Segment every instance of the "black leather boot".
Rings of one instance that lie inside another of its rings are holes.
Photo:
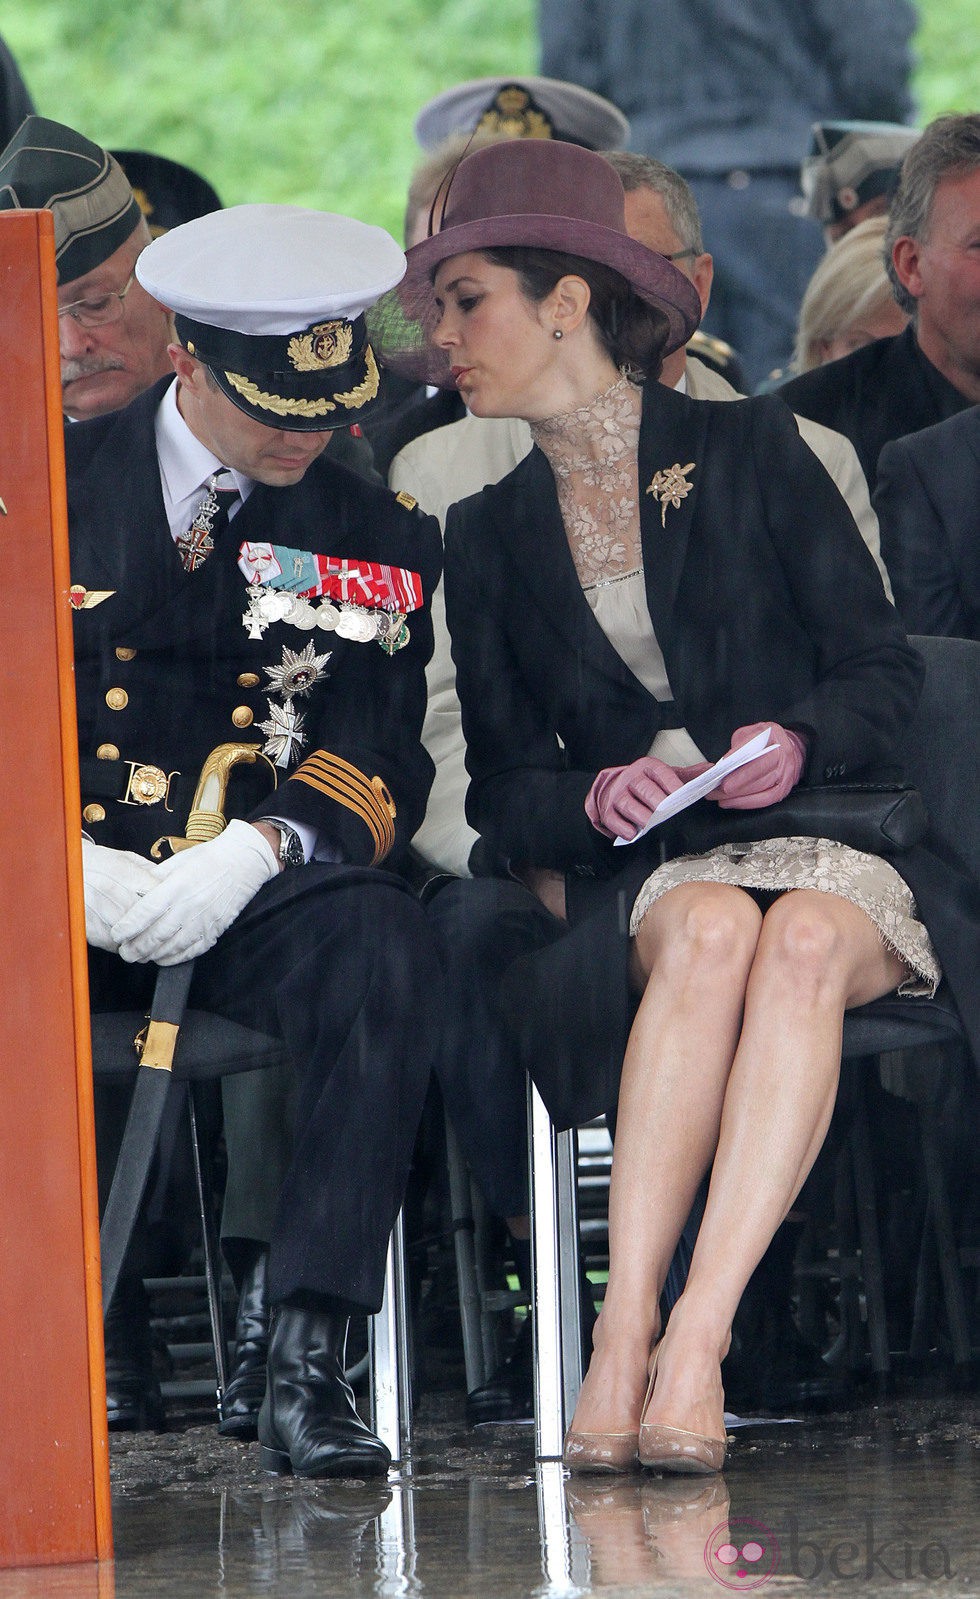
[[[258,1416],[266,1390],[270,1312],[267,1287],[268,1248],[262,1248],[242,1281],[236,1323],[236,1337],[233,1367],[222,1401],[218,1430],[220,1435],[250,1442],[257,1437]]]
[[[104,1326],[108,1428],[114,1431],[164,1430],[165,1412],[159,1383],[154,1370],[148,1303],[142,1280],[135,1276],[123,1276],[119,1282]]]
[[[470,1426],[492,1423],[503,1423],[533,1419],[534,1413],[533,1382],[533,1339],[530,1309],[514,1336],[511,1348],[502,1365],[486,1383],[466,1394],[466,1420]]]
[[[515,1336],[510,1351],[499,1370],[482,1386],[468,1393],[466,1400],[466,1418],[470,1426],[534,1419],[533,1356],[533,1337],[530,1307]],[[593,1291],[580,1256],[579,1267],[580,1317],[582,1345],[582,1370],[587,1370],[592,1352],[592,1335],[596,1319]],[[530,1297],[532,1280],[529,1241],[512,1239],[511,1248],[520,1282]]]
[[[268,1387],[259,1418],[260,1465],[264,1471],[301,1477],[364,1477],[385,1475],[392,1460],[388,1448],[362,1423],[355,1409],[353,1394],[343,1374],[348,1322],[343,1316],[282,1305],[273,1311],[268,1364]]]

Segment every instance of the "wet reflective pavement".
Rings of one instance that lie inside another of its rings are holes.
[[[535,1465],[530,1427],[464,1428],[460,1405],[447,1395],[426,1396],[420,1405],[411,1463],[384,1484],[318,1484],[266,1477],[258,1470],[257,1447],[224,1442],[209,1425],[161,1435],[124,1435],[112,1440],[115,1564],[103,1567],[0,1573],[0,1599],[248,1599],[277,1594],[294,1599],[394,1599],[571,1598],[581,1594],[662,1595],[793,1588],[800,1593],[980,1593],[980,1399],[970,1393],[931,1400],[894,1400],[802,1425],[739,1431],[723,1476],[716,1478],[568,1478],[557,1463]]]

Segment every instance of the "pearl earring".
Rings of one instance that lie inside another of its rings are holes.
[[[563,331],[560,329],[555,329],[553,333],[553,338],[556,340],[561,340],[563,337]]]

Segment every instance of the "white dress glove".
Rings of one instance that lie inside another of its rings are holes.
[[[111,929],[155,883],[158,869],[147,859],[135,853],[99,845],[87,837],[82,838],[82,850],[86,933],[88,944],[115,953],[118,947]]]
[[[209,950],[264,883],[278,875],[279,863],[276,852],[253,825],[235,819],[215,839],[180,852],[154,870],[154,885],[113,925],[111,932],[123,960],[171,965],[191,959]]]

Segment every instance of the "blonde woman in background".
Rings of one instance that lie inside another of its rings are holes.
[[[801,304],[794,357],[795,371],[802,373],[842,357],[875,340],[901,334],[909,319],[895,302],[883,261],[883,249],[888,217],[873,217],[857,225],[830,248],[812,275]]]

